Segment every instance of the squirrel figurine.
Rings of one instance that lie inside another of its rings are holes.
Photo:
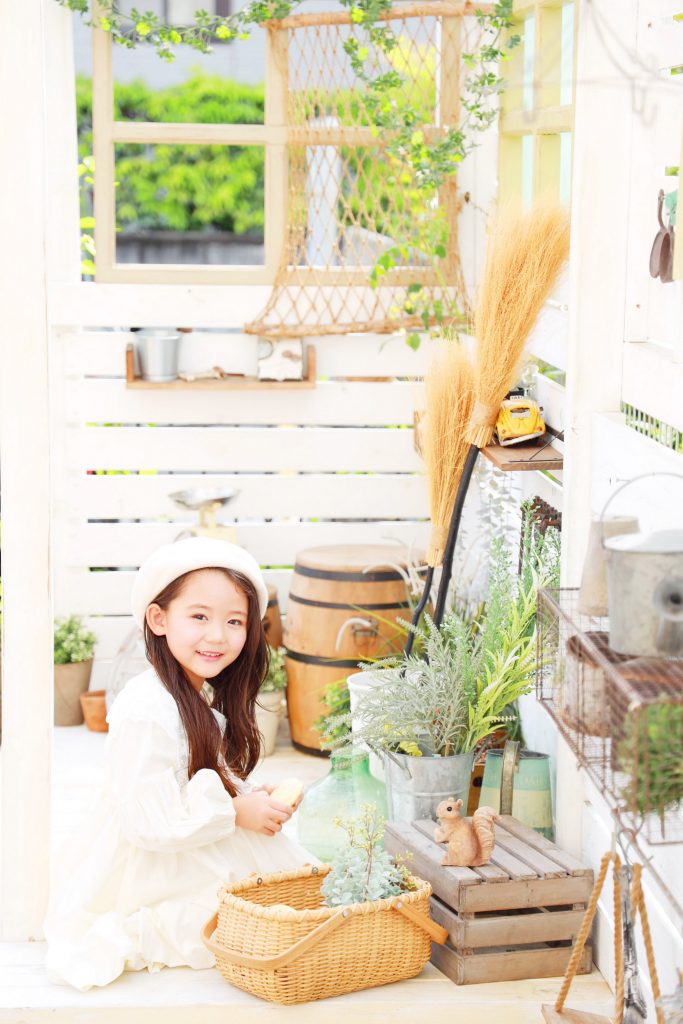
[[[478,807],[471,820],[461,816],[462,800],[449,798],[438,805],[436,814],[439,824],[435,829],[434,838],[437,843],[448,842],[448,850],[441,864],[448,866],[477,866],[485,864],[489,861],[495,844],[494,821],[499,817],[492,808],[486,806]]]

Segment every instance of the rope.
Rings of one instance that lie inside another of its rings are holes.
[[[623,921],[621,898],[621,884],[619,874],[621,863],[617,854],[606,853],[602,858],[600,867],[564,978],[554,1006],[555,1011],[561,1014],[593,921],[599,898],[610,862],[613,862],[614,942],[615,984],[615,1007],[614,1024],[623,1024],[624,1010],[624,974]],[[657,1024],[666,1024],[664,1015],[659,1006],[661,995],[652,939],[642,885],[642,864],[635,864],[632,869],[631,898],[632,922],[635,927],[637,915],[640,911],[641,925],[656,1012]]]
[[[642,865],[635,863],[633,871],[632,896],[632,913],[634,924],[636,919],[637,912],[640,911],[642,935],[645,947],[652,990],[656,1011],[656,1017],[658,1024],[665,1024],[665,1019],[662,1011],[659,1007],[661,993],[655,960],[652,939],[642,886]]]
[[[576,973],[594,917],[598,901],[605,879],[609,864],[612,859],[612,853],[606,853],[602,858],[599,872],[592,891],[586,910],[564,977],[562,985],[554,1006],[556,1012],[561,1013],[570,987]]]
[[[621,897],[621,884],[619,872],[621,868],[619,857],[614,855],[613,881],[614,907],[614,959],[615,981],[615,1011],[614,1024],[622,1024],[624,1012],[624,991],[623,924]]]

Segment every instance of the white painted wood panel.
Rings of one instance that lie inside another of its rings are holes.
[[[60,616],[71,614],[86,616],[126,616],[130,614],[130,604],[131,590],[135,574],[135,570],[105,571],[92,571],[70,567],[64,573],[64,586],[55,599],[55,613]],[[264,577],[267,583],[277,587],[281,608],[285,608],[291,574],[291,568],[290,569],[265,570]]]
[[[353,334],[346,336],[328,336],[308,339],[306,343],[315,346],[317,355],[317,372],[319,377],[358,376],[386,376],[413,377],[422,375],[427,365],[429,346],[425,341],[416,352],[407,346],[404,335]],[[68,371],[74,375],[123,377],[125,373],[125,347],[135,341],[135,333],[127,331],[60,328],[58,332],[66,347]],[[251,360],[255,366],[258,339],[239,330],[214,332],[197,330],[183,338],[180,348],[180,369],[197,370],[221,360],[234,361],[224,369],[239,368],[240,361]]]
[[[93,427],[78,431],[70,454],[71,469],[162,470],[246,472],[274,472],[289,471],[312,472],[338,471],[413,472],[421,468],[421,461],[413,448],[413,429],[351,428],[318,428],[190,427],[179,429],[171,427]]]
[[[417,383],[320,382],[315,389],[297,391],[264,389],[244,391],[234,390],[209,391],[137,390],[127,389],[123,380],[94,380],[67,381],[67,415],[72,423],[79,418],[84,422],[136,424],[142,423],[272,425],[291,423],[299,425],[374,426],[389,424],[412,425],[414,408],[422,390]]]
[[[624,345],[622,400],[676,428],[683,431],[683,363],[677,361],[669,349],[650,343]]]
[[[91,283],[55,285],[49,290],[52,326],[113,327],[139,327],[167,325],[172,316],[172,325],[195,328],[236,328],[240,330],[262,312],[270,296],[271,287],[257,284],[232,285]],[[319,308],[326,323],[329,318],[329,310],[339,296],[340,284],[312,288],[311,305]]]
[[[356,543],[370,545],[398,541],[410,546],[421,545],[423,551],[427,539],[428,523],[388,522],[240,524],[238,534],[240,543],[263,565],[292,565],[299,550],[315,546]],[[75,528],[70,532],[68,558],[71,566],[110,567],[119,566],[136,567],[161,544],[172,542],[178,535],[178,524],[90,524]]]
[[[683,456],[626,426],[622,414],[596,415],[593,419],[593,440],[594,452],[592,486],[592,503],[595,514],[601,512],[609,497],[619,485],[640,475],[651,473],[671,473],[683,475]],[[660,517],[659,525],[680,526],[680,510],[683,505],[683,484],[671,479],[661,479],[634,485],[617,498],[609,513]],[[673,521],[665,522],[667,516]]]
[[[168,517],[176,521],[196,521],[196,515],[179,508],[169,497],[170,493],[192,488],[233,488],[240,492],[218,517],[225,520],[265,517],[271,518],[292,517],[354,518],[361,514],[381,518],[395,517],[422,518],[428,514],[426,483],[423,473],[395,475],[383,473],[374,475],[354,474],[241,475],[237,474],[169,474],[112,476],[83,474],[72,478],[74,514],[83,519],[144,519]]]

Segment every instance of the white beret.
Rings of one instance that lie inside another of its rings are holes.
[[[142,630],[148,605],[174,580],[188,572],[204,568],[226,568],[240,573],[253,583],[258,599],[261,618],[266,614],[268,603],[268,592],[259,566],[253,556],[240,546],[218,539],[190,537],[160,546],[141,565],[136,575],[132,591],[132,613],[137,624]]]

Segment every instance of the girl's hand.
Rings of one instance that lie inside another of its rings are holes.
[[[280,784],[263,783],[259,788],[265,791],[270,795],[277,789]],[[290,809],[293,812],[297,810],[303,799],[304,795],[303,790],[294,804]]]
[[[236,825],[240,827],[265,835],[273,836],[281,830],[282,826],[291,816],[292,810],[281,803],[271,799],[270,794],[264,789],[249,794],[239,795],[233,798],[233,802],[236,812]]]

